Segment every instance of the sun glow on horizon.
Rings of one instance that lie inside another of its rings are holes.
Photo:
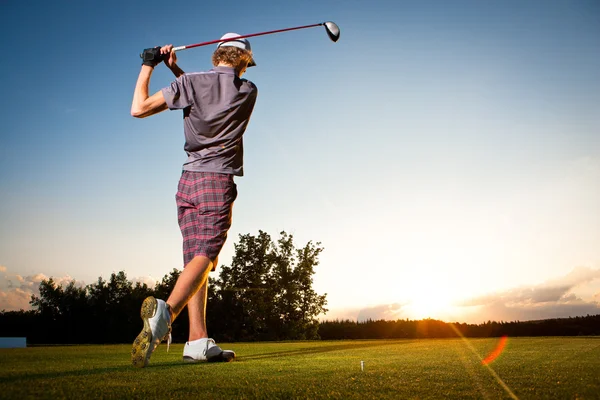
[[[456,285],[447,284],[444,280],[432,280],[431,278],[421,277],[406,295],[403,303],[402,312],[403,316],[412,319],[424,319],[429,318],[446,320],[458,317],[463,314],[463,310],[455,304],[464,299],[466,292]]]

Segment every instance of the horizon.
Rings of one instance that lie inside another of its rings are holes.
[[[62,1],[32,5],[2,1],[0,11],[6,18],[0,39],[16,63],[3,63],[1,81],[5,91],[0,148],[0,309],[24,308],[43,278],[89,284],[116,271],[126,271],[129,279],[156,281],[182,265],[181,238],[176,218],[175,193],[184,158],[182,113],[170,110],[141,121],[130,116],[131,98],[140,67],[139,54],[144,48],[171,43],[175,46],[219,38],[225,31],[246,34],[331,20],[340,26],[340,40],[332,44],[321,27],[250,38],[257,65],[243,76],[256,84],[260,93],[244,139],[244,177],[236,179],[239,194],[234,206],[232,227],[218,262],[229,266],[239,234],[290,232],[299,247],[310,241],[323,243],[312,289],[327,296],[329,315],[344,318],[455,318],[467,321],[578,316],[600,313],[600,5],[595,2],[551,0],[480,2],[474,0],[405,2],[387,0],[334,2],[310,1],[286,4],[269,0],[227,4],[245,11],[224,13],[220,4],[191,4],[173,21],[159,18],[172,10],[159,1],[75,3]],[[211,46],[178,52],[179,65],[186,73],[210,69]],[[160,64],[149,83],[152,93],[168,85],[174,77]]]
[[[565,319],[577,317],[587,317],[591,315],[600,315],[600,308],[593,307],[581,309],[573,313],[555,312],[533,310],[519,309],[520,313],[514,314],[505,314],[505,318],[491,318],[482,313],[469,314],[468,312],[463,312],[456,315],[440,313],[435,313],[425,316],[399,312],[402,307],[397,304],[367,307],[359,309],[338,309],[331,313],[319,314],[317,320],[321,322],[350,321],[361,323],[363,322],[384,320],[389,321],[405,320],[418,321],[432,319],[451,324],[456,323],[473,324],[478,325],[490,321],[499,323],[518,322],[530,322],[557,319]],[[81,288],[97,283],[100,278],[106,282],[110,280],[110,276],[100,276],[93,282],[87,283],[67,276],[62,278],[48,277],[41,274],[31,277],[16,277],[20,284],[18,294],[17,301],[13,301],[12,306],[7,309],[0,307],[0,311],[26,311],[34,309],[29,305],[31,295],[39,296],[39,286],[34,285],[44,280],[53,279],[57,286],[65,287],[73,282],[75,286]],[[149,289],[154,289],[155,285],[159,284],[166,275],[156,279],[148,277],[126,278],[134,284],[139,283],[147,285]],[[124,272],[127,277],[126,271],[113,271],[110,275]],[[0,273],[7,272],[5,267],[0,266]],[[556,289],[548,285],[547,290],[553,291]],[[11,283],[8,287],[14,287]],[[0,300],[4,300],[1,296]]]

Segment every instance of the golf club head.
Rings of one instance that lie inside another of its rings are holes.
[[[333,22],[329,21],[323,23],[324,26],[329,37],[333,42],[337,42],[340,36],[340,30],[338,26]]]

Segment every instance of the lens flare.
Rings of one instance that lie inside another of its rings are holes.
[[[450,324],[450,326],[454,331],[458,335],[471,351],[475,355],[482,360],[482,364],[496,380],[510,397],[514,400],[518,400],[518,398],[507,385],[493,369],[488,363],[484,363],[483,361],[474,347],[470,342],[460,331],[454,324]],[[503,349],[507,341],[501,339],[502,347]],[[507,338],[507,336],[503,336],[502,338]],[[496,349],[497,349],[501,346],[497,346]],[[501,349],[499,353],[497,354],[501,353]]]
[[[504,349],[508,340],[508,335],[507,337],[506,335],[501,337],[495,349],[490,353],[481,361],[482,365],[487,365],[493,362],[496,358],[500,356]]]

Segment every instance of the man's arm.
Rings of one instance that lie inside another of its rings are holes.
[[[131,111],[131,115],[138,118],[144,118],[158,113],[168,109],[168,108],[161,90],[150,97],[148,93],[149,83],[154,67],[146,65],[143,65],[138,78],[134,92],[134,96]],[[160,53],[164,55],[169,54],[164,61],[167,67],[172,71],[176,78],[182,76],[185,72],[176,64],[177,60],[176,52],[172,51],[174,45],[170,44],[160,48]]]
[[[172,71],[176,78],[178,78],[186,73],[175,63],[176,59],[171,63],[167,64],[168,68]],[[171,54],[175,54],[174,52]],[[166,63],[168,62],[166,61],[165,61]]]
[[[167,45],[161,48],[161,53],[170,55],[164,61],[166,66],[172,71],[176,78],[178,78],[186,73],[176,64],[177,60],[176,52],[172,51],[174,45]]]
[[[152,66],[143,65],[140,72],[135,88],[131,110],[131,115],[137,118],[144,118],[156,114],[165,110],[168,108],[162,92],[161,90],[151,96],[148,95],[150,78],[154,69]]]

